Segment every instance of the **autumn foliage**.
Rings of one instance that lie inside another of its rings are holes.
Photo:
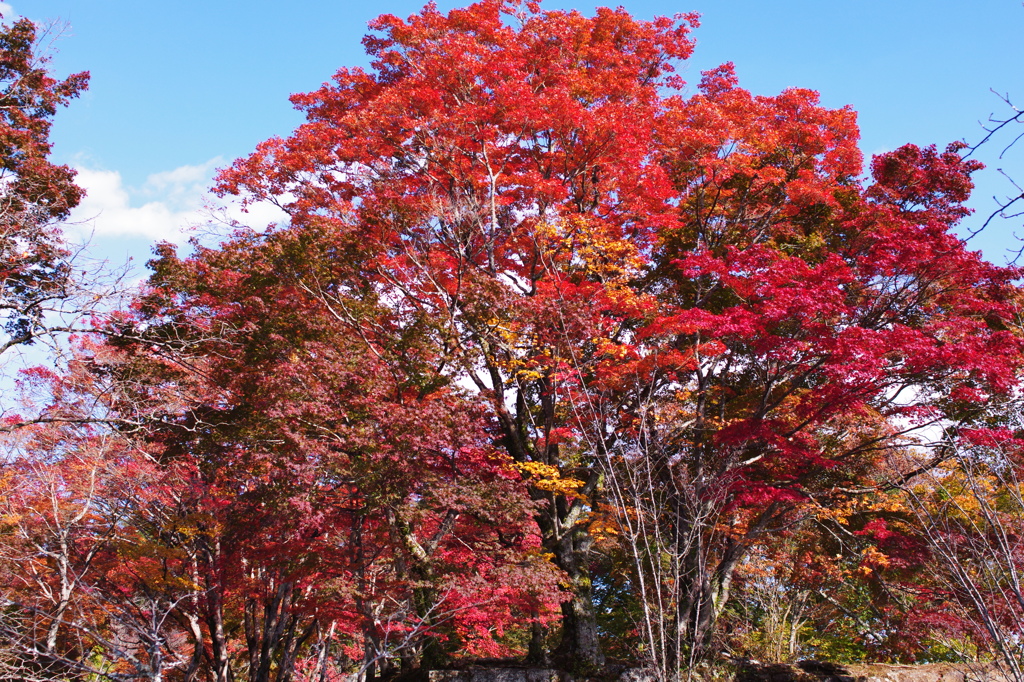
[[[936,579],[939,554],[919,512],[943,509],[934,471],[948,488],[964,472],[949,460],[966,434],[983,433],[1015,410],[1022,360],[1017,269],[990,265],[956,236],[979,164],[964,158],[960,142],[941,150],[910,145],[875,157],[865,173],[853,109],[825,109],[811,90],[759,96],[742,89],[729,63],[687,86],[675,70],[692,52],[696,14],[640,21],[623,10],[598,9],[594,17],[501,0],[485,0],[444,15],[431,5],[406,20],[382,15],[364,42],[373,68],[341,70],[319,90],[291,98],[307,120],[287,138],[272,138],[219,174],[216,193],[281,206],[289,219],[262,232],[240,225],[216,247],[197,245],[189,256],[159,245],[149,281],[129,309],[111,315],[65,374],[35,377],[61,424],[41,424],[12,444],[27,453],[51,449],[60,462],[86,462],[78,452],[111,452],[69,469],[67,484],[50,485],[44,456],[11,460],[10,548],[50,547],[58,526],[81,535],[71,606],[98,614],[88,633],[75,632],[54,603],[8,598],[19,619],[9,633],[36,667],[95,672],[84,651],[98,651],[134,676],[253,680],[325,679],[355,671],[367,677],[444,665],[463,657],[521,656],[590,672],[610,657],[647,664],[668,680],[718,652],[786,658],[806,653],[842,658],[915,659],[991,654],[989,632],[948,613],[965,588]],[[958,548],[986,533],[970,524],[942,531]],[[46,579],[61,581],[59,553],[39,549]],[[59,635],[32,641],[34,619]],[[110,472],[112,487],[93,488],[94,471]],[[118,445],[96,451],[101,435]]]
[[[70,278],[69,252],[54,222],[66,218],[81,199],[82,191],[73,181],[75,173],[70,167],[53,164],[48,158],[50,152],[49,131],[56,111],[87,88],[89,72],[78,73],[63,80],[54,79],[46,69],[47,57],[36,49],[37,26],[27,19],[21,19],[0,32],[0,314],[4,327],[0,341],[0,354],[15,346],[32,342],[42,331],[44,314],[54,307],[53,301],[67,298]]]

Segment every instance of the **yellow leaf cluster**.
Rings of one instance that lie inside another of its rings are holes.
[[[858,573],[864,576],[870,575],[874,569],[887,567],[890,562],[888,556],[873,546],[869,546],[863,551],[861,565],[856,569]]]
[[[590,533],[597,538],[604,537],[616,536],[621,534],[620,530],[615,526],[607,524],[592,524],[589,529]]]
[[[903,513],[908,511],[905,501],[894,495],[880,496],[873,498],[856,498],[839,501],[834,501],[828,505],[817,505],[813,507],[813,512],[818,520],[830,520],[844,526],[849,524],[849,518],[857,514],[872,513]]]
[[[616,343],[609,340],[599,338],[595,338],[591,340],[595,345],[598,353],[603,355],[610,359],[622,360],[628,357],[630,349],[627,345]]]
[[[567,219],[537,224],[535,236],[539,243],[546,245],[551,253],[562,260],[563,264],[606,283],[616,282],[622,283],[638,275],[644,266],[644,260],[635,243],[621,234],[616,226],[580,216]],[[619,295],[628,295],[632,292],[623,291]]]
[[[529,480],[531,485],[535,488],[558,495],[571,496],[575,495],[585,482],[572,478],[563,478],[557,467],[537,462],[515,463],[516,468]]]

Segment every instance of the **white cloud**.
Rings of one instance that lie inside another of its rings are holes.
[[[0,16],[6,21],[16,19],[18,16],[14,10],[11,4],[6,2],[0,2]]]
[[[72,229],[82,237],[93,235],[100,237],[142,237],[157,241],[183,243],[196,231],[212,223],[212,208],[224,208],[226,217],[256,229],[263,229],[270,223],[285,220],[285,214],[271,205],[252,206],[246,214],[237,205],[215,202],[208,192],[216,167],[224,165],[223,159],[218,157],[201,164],[183,166],[149,175],[141,186],[127,186],[118,171],[78,167],[77,183],[86,190],[86,196],[71,216]]]

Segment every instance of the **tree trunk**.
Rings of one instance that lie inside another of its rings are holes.
[[[212,678],[214,682],[231,682],[232,678],[230,664],[230,657],[223,619],[222,605],[219,594],[213,591],[208,598],[207,613],[207,622],[210,634],[213,663]]]
[[[333,640],[336,627],[336,621],[332,620],[326,633],[321,635],[319,646],[317,667],[318,671],[318,682],[327,682],[327,664],[330,646]]]
[[[245,605],[244,625],[250,662],[249,669],[249,682],[288,682],[293,674],[298,650],[317,628],[317,622],[314,617],[301,615],[295,608],[300,595],[296,590],[293,582],[279,579],[275,588],[273,578],[265,573],[257,576],[268,583],[268,590],[262,599],[250,598]]]
[[[596,617],[588,578],[572,581],[574,593],[572,598],[561,605],[563,633],[562,641],[557,652],[559,656],[569,663],[572,670],[588,671],[604,664],[605,660],[600,649]]]
[[[185,682],[194,682],[202,664],[204,656],[204,641],[199,618],[194,612],[190,612],[185,615],[185,620],[193,647],[193,652],[189,663],[181,679]]]
[[[545,641],[545,627],[537,620],[539,615],[535,610],[532,615],[533,619],[531,626],[531,636],[528,647],[528,651],[525,662],[530,665],[541,666],[546,666],[548,662]]]
[[[592,496],[601,485],[602,473],[594,467],[589,473],[587,482],[578,492],[579,497],[570,502],[564,495],[552,495],[547,491],[530,486],[531,499],[546,505],[535,517],[544,547],[554,555],[556,565],[566,571],[573,597],[562,604],[562,640],[554,654],[572,669],[589,673],[605,663],[600,647],[591,581],[587,569],[587,556],[593,541],[584,518],[586,514],[584,500]],[[503,387],[505,380],[497,365],[488,361],[494,409],[504,434],[503,445],[514,461],[555,465],[559,461],[557,444],[548,444],[542,454],[534,451],[527,426],[532,410],[524,390],[515,390],[515,411],[510,410]],[[549,376],[542,383],[539,400],[547,433],[559,423]]]
[[[228,640],[224,625],[224,592],[219,569],[221,554],[220,542],[216,539],[205,539],[200,542],[206,595],[204,613],[209,633],[213,668],[211,672],[212,682],[232,682],[231,658],[228,646]]]
[[[585,526],[577,525],[552,546],[557,565],[565,571],[568,577],[572,595],[570,599],[562,603],[562,640],[556,652],[557,657],[567,663],[572,671],[589,672],[604,664],[605,660],[600,648],[592,585],[587,566],[587,556],[593,541]]]

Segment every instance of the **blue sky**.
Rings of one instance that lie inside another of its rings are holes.
[[[285,135],[302,120],[286,100],[290,93],[313,90],[342,66],[367,65],[360,42],[369,20],[383,12],[405,16],[418,10],[420,2],[388,0],[382,3],[252,1],[242,4],[214,0],[153,3],[123,0],[10,0],[14,11],[37,21],[60,20],[68,23],[53,64],[59,74],[91,70],[91,91],[58,115],[53,134],[55,160],[77,167],[90,196],[76,216],[93,233],[96,249],[116,261],[130,255],[142,263],[154,239],[183,240],[182,226],[203,221],[200,207],[213,170],[248,152],[265,137]],[[859,113],[863,149],[867,155],[909,143],[943,145],[952,140],[981,138],[980,120],[1009,110],[989,89],[1006,92],[1024,107],[1024,6],[1017,0],[630,0],[624,7],[640,18],[697,10],[703,16],[695,55],[682,70],[688,81],[698,82],[700,71],[729,60],[735,62],[742,86],[760,94],[774,94],[789,86],[818,89],[826,106],[852,105]],[[1000,166],[1024,184],[1024,140],[1002,160],[995,158],[1002,147],[992,146],[980,157],[993,168],[981,174],[973,206],[986,215],[993,207],[991,196],[1014,192],[994,169]],[[971,244],[999,263],[1022,222],[997,224]],[[543,7],[593,11],[594,3],[545,0]],[[443,11],[460,3],[438,2]],[[273,219],[266,212],[252,220]]]

